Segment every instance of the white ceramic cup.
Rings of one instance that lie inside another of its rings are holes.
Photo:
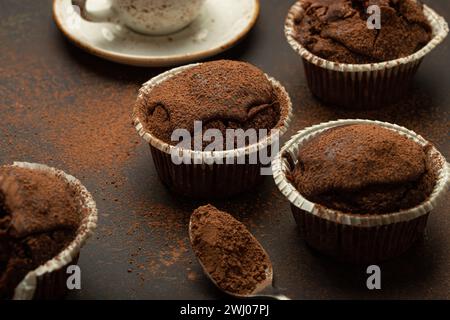
[[[72,4],[79,7],[83,18],[93,22],[102,22],[109,21],[114,18],[118,18],[125,25],[131,29],[140,33],[151,35],[167,35],[178,31],[186,27],[196,19],[200,13],[205,0],[108,0],[109,4],[108,8],[102,11],[97,11],[93,12],[89,10],[89,2],[94,0],[72,0]]]

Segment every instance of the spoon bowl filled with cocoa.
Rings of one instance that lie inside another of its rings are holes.
[[[229,214],[221,211],[211,205],[197,208],[191,216],[189,227],[189,235],[192,248],[204,272],[213,283],[221,290],[227,294],[239,298],[262,298],[280,300],[291,300],[276,289],[273,284],[273,268],[269,256],[263,247],[244,225]]]

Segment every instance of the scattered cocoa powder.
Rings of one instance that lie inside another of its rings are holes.
[[[189,245],[186,229],[190,212],[182,208],[178,209],[174,208],[162,203],[156,204],[149,201],[135,201],[130,206],[133,213],[139,216],[138,221],[135,222],[126,229],[126,239],[127,245],[134,248],[129,255],[128,262],[130,269],[138,271],[138,275],[144,283],[148,277],[152,278],[156,276],[161,277],[167,273],[168,269],[175,266],[180,263],[190,264],[191,260],[188,249]],[[146,235],[150,233],[156,237],[158,245],[149,247],[147,244],[148,240]]]
[[[235,294],[244,295],[253,293],[258,284],[266,280],[267,272],[271,267],[271,263],[267,254],[250,232],[246,228],[242,223],[233,218],[230,214],[220,211],[211,205],[198,207],[194,212],[191,218],[191,239],[193,249],[206,271],[214,280],[217,285],[224,290]]]
[[[23,102],[17,101],[2,114],[3,119],[9,126],[1,128],[7,140],[11,141],[8,146],[9,152],[15,155],[15,160],[29,160],[30,154],[37,161],[49,164],[56,163],[66,171],[76,175],[79,179],[94,173],[106,174],[110,183],[119,185],[124,182],[120,180],[120,171],[133,155],[136,147],[141,141],[131,123],[131,111],[130,107],[134,98],[133,94],[124,95],[119,93],[113,96],[102,96],[102,93],[97,93],[97,99],[93,98],[94,93],[86,92],[74,98],[74,106],[58,108],[43,106],[37,110],[28,106],[29,102]],[[61,100],[73,98],[61,96]],[[15,131],[21,133],[16,135],[11,133]],[[118,176],[117,180],[113,179]]]

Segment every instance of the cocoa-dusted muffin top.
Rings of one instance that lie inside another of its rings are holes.
[[[311,52],[325,59],[337,62],[358,64],[382,62],[405,57],[414,53],[422,48],[432,39],[432,29],[423,12],[423,4],[414,0],[300,0],[304,11],[295,18],[296,40]],[[369,29],[367,25],[368,17],[367,8],[372,5],[378,5],[381,11],[381,30]]]
[[[375,125],[363,124],[344,126],[330,129],[307,142],[299,150],[297,166],[289,178],[303,196],[309,200],[329,208],[339,210],[347,213],[364,214],[373,214],[392,213],[404,209],[410,209],[424,202],[431,194],[436,182],[435,172],[431,167],[427,155],[429,147],[424,147],[392,130]]]
[[[194,135],[194,121],[202,121],[203,131],[210,129],[219,129],[225,135],[226,129],[271,129],[281,125],[283,112],[287,112],[287,101],[281,101],[280,95],[263,72],[251,64],[233,61],[221,60],[222,61],[207,62],[184,71],[161,83],[138,99],[135,111],[145,129],[153,135],[166,143],[173,144],[178,143],[170,141],[174,129],[187,129],[193,138]]]
[[[0,167],[0,299],[11,299],[16,286],[21,282],[28,272],[35,269],[57,255],[75,238],[77,230],[81,222],[81,202],[76,190],[60,177],[41,171],[9,166]]]

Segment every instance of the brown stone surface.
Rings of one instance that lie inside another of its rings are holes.
[[[2,121],[0,128],[0,163],[10,163],[15,160],[42,162],[62,169],[78,177],[94,195],[99,209],[99,226],[97,234],[85,247],[79,263],[82,269],[82,290],[70,293],[70,299],[111,298],[219,298],[223,296],[204,276],[189,247],[187,226],[191,212],[205,202],[193,202],[179,198],[167,192],[158,179],[147,146],[140,140],[131,124],[131,110],[141,84],[166,69],[142,69],[118,65],[98,59],[72,46],[55,27],[51,15],[51,1],[5,0],[0,2],[0,113]],[[211,203],[239,218],[266,248],[273,262],[277,285],[286,290],[282,292],[293,298],[450,298],[450,246],[448,210],[449,195],[431,216],[426,237],[404,256],[382,265],[383,279],[381,291],[367,291],[365,267],[349,267],[324,257],[311,250],[300,240],[289,206],[269,178],[266,183],[249,195]],[[428,56],[422,65],[409,95],[400,103],[382,110],[362,111],[345,111],[338,108],[326,107],[313,98],[307,87],[300,58],[292,50],[284,38],[283,27],[287,11],[294,1],[264,0],[260,19],[248,38],[220,58],[248,61],[281,81],[293,97],[295,115],[288,136],[300,129],[320,122],[342,118],[367,118],[393,122],[410,128],[430,139],[449,159],[450,80],[449,40]],[[450,4],[446,1],[429,0],[424,1],[450,20]]]

